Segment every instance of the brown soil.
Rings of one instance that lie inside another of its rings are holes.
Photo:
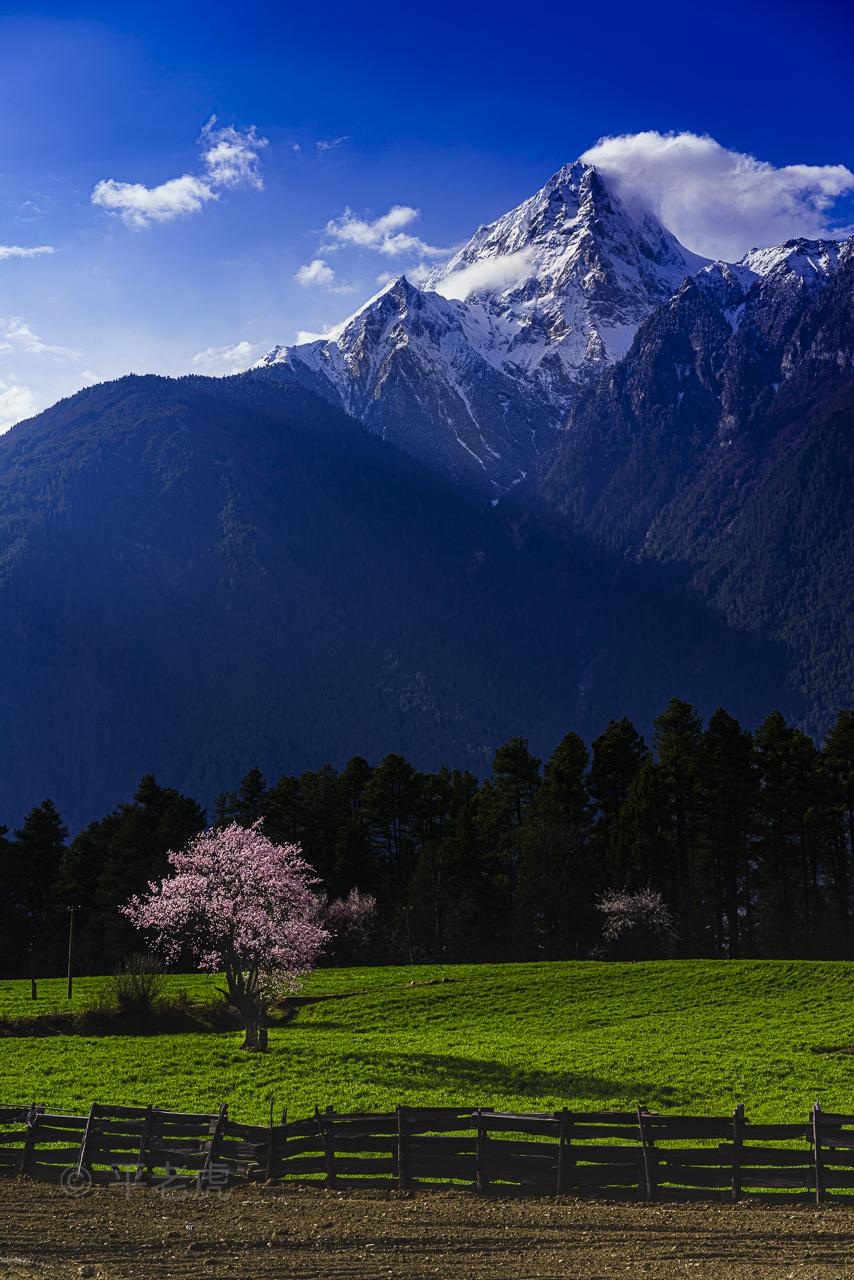
[[[607,1204],[570,1198],[538,1200],[482,1198],[463,1192],[426,1192],[415,1195],[258,1187],[202,1195],[135,1188],[98,1188],[82,1198],[67,1197],[59,1188],[20,1181],[0,1182],[0,1276],[13,1280],[85,1276],[98,1280],[138,1280],[211,1277],[270,1280],[288,1277],[313,1280],[433,1280],[438,1276],[464,1280],[613,1280],[699,1277],[720,1280],[847,1280],[854,1274],[854,1207],[833,1205],[817,1210],[809,1206]]]

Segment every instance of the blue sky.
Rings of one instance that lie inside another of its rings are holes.
[[[634,135],[595,153],[617,183],[636,185],[691,248],[711,253],[854,224],[850,7],[838,3],[589,5],[342,4],[168,5],[153,3],[1,6],[0,16],[0,428],[88,382],[131,371],[226,372],[268,348],[337,322],[374,291],[385,274],[418,268],[536,190],[554,170],[608,136]]]

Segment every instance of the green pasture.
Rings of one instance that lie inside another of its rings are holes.
[[[242,1053],[237,1033],[100,1036],[0,1037],[0,1103],[36,1100],[76,1109],[97,1101],[201,1110],[227,1102],[234,1118],[260,1122],[286,1105],[293,1118],[330,1104],[341,1110],[389,1108],[397,1104],[462,1104],[528,1109],[619,1108],[641,1102],[657,1110],[725,1113],[741,1100],[754,1120],[802,1119],[818,1095],[825,1109],[854,1112],[854,1055],[813,1052],[854,1045],[854,964],[835,962],[752,962],[674,961],[627,964],[580,962],[488,966],[402,967],[318,971],[306,986],[307,994],[339,996],[304,1007],[293,1024],[272,1030],[270,1052],[259,1056]],[[0,982],[0,1018],[66,1008],[64,980],[40,982],[38,1002],[29,1000],[29,982]],[[168,983],[203,1001],[215,995],[215,978],[175,974]],[[75,986],[75,1002],[90,1000],[100,979],[83,979]]]

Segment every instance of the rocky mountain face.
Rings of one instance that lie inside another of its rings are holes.
[[[734,626],[779,640],[791,655],[791,686],[806,697],[813,727],[823,724],[835,705],[850,699],[854,672],[850,642],[854,532],[850,501],[854,450],[854,239],[841,243],[799,241],[749,254],[738,265],[712,264],[690,279],[640,328],[626,356],[581,393],[556,446],[536,477],[537,496],[570,528],[624,558],[665,566]]]
[[[401,276],[322,341],[271,351],[258,365],[257,376],[296,380],[324,395],[374,432],[459,482],[493,498],[524,480],[552,443],[579,389],[595,370],[625,353],[639,324],[706,260],[690,253],[650,215],[632,216],[591,166],[579,162],[562,168],[535,196],[477,233],[448,263],[432,272],[418,289]]]

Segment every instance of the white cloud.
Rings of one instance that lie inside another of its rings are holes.
[[[13,258],[26,259],[44,255],[53,254],[55,251],[53,247],[46,245],[31,247],[27,247],[7,245],[0,245],[0,261]]]
[[[218,198],[216,193],[204,182],[190,175],[185,175],[150,189],[139,183],[118,182],[112,179],[100,181],[93,190],[92,202],[122,217],[129,225],[143,227],[155,222],[165,222],[187,214],[199,212],[205,202]]]
[[[323,287],[331,286],[335,279],[335,271],[323,259],[317,258],[299,268],[295,274],[294,279],[305,288],[316,285]]]
[[[332,238],[330,242],[321,246],[322,250],[333,251],[343,245],[351,245],[372,250],[388,256],[399,256],[406,253],[413,253],[426,257],[445,257],[449,250],[427,244],[419,238],[403,230],[419,217],[419,210],[406,205],[394,205],[383,215],[373,220],[360,218],[348,207],[339,217],[328,222],[325,229],[326,235]]]
[[[27,354],[38,356],[47,355],[65,358],[78,358],[80,353],[68,347],[44,342],[21,317],[0,317],[0,334],[6,340],[3,345],[7,349],[17,348]]]
[[[348,141],[347,135],[329,139],[321,139],[316,142],[316,149],[318,153],[328,152]]]
[[[325,330],[319,332],[304,330],[297,330],[295,341],[296,345],[300,345],[325,340],[329,335],[333,326],[327,326]]]
[[[260,350],[258,346],[243,340],[231,346],[210,347],[195,354],[192,359],[192,364],[214,374],[233,373],[246,368],[256,357]]]
[[[320,287],[334,293],[343,294],[355,292],[355,286],[351,284],[336,284],[336,272],[322,258],[315,258],[310,262],[301,266],[295,274],[294,278],[302,287]]]
[[[531,253],[527,249],[515,253],[482,260],[450,274],[436,286],[436,292],[447,298],[464,300],[472,294],[483,290],[495,291],[517,285],[530,274]]]
[[[0,434],[4,433],[18,422],[33,415],[37,410],[37,400],[35,394],[30,388],[14,382],[6,382],[0,379]]]
[[[833,206],[840,196],[854,191],[854,173],[842,165],[790,165],[778,167],[747,154],[728,150],[712,138],[687,132],[667,134],[650,131],[602,139],[581,157],[596,167],[611,187],[630,204],[651,210],[687,247],[706,256],[735,260],[752,248],[775,244],[797,237],[837,237],[851,233],[852,228],[833,226]]]
[[[434,265],[422,262],[410,267],[404,269],[404,274],[409,282],[417,287],[422,286],[434,269]]]
[[[263,190],[259,152],[268,145],[268,140],[258,135],[257,127],[253,125],[242,131],[230,126],[217,127],[217,116],[212,116],[203,129],[200,138],[203,149],[202,157],[208,180],[212,186],[220,188],[247,186],[256,190]]]
[[[200,138],[203,172],[197,175],[185,174],[155,186],[104,179],[96,184],[91,197],[93,203],[120,217],[131,226],[142,227],[199,212],[205,204],[218,199],[223,190],[245,187],[256,190],[263,189],[259,152],[267,145],[267,140],[259,136],[254,125],[242,131],[230,126],[217,127],[217,116],[212,116],[203,129]]]

